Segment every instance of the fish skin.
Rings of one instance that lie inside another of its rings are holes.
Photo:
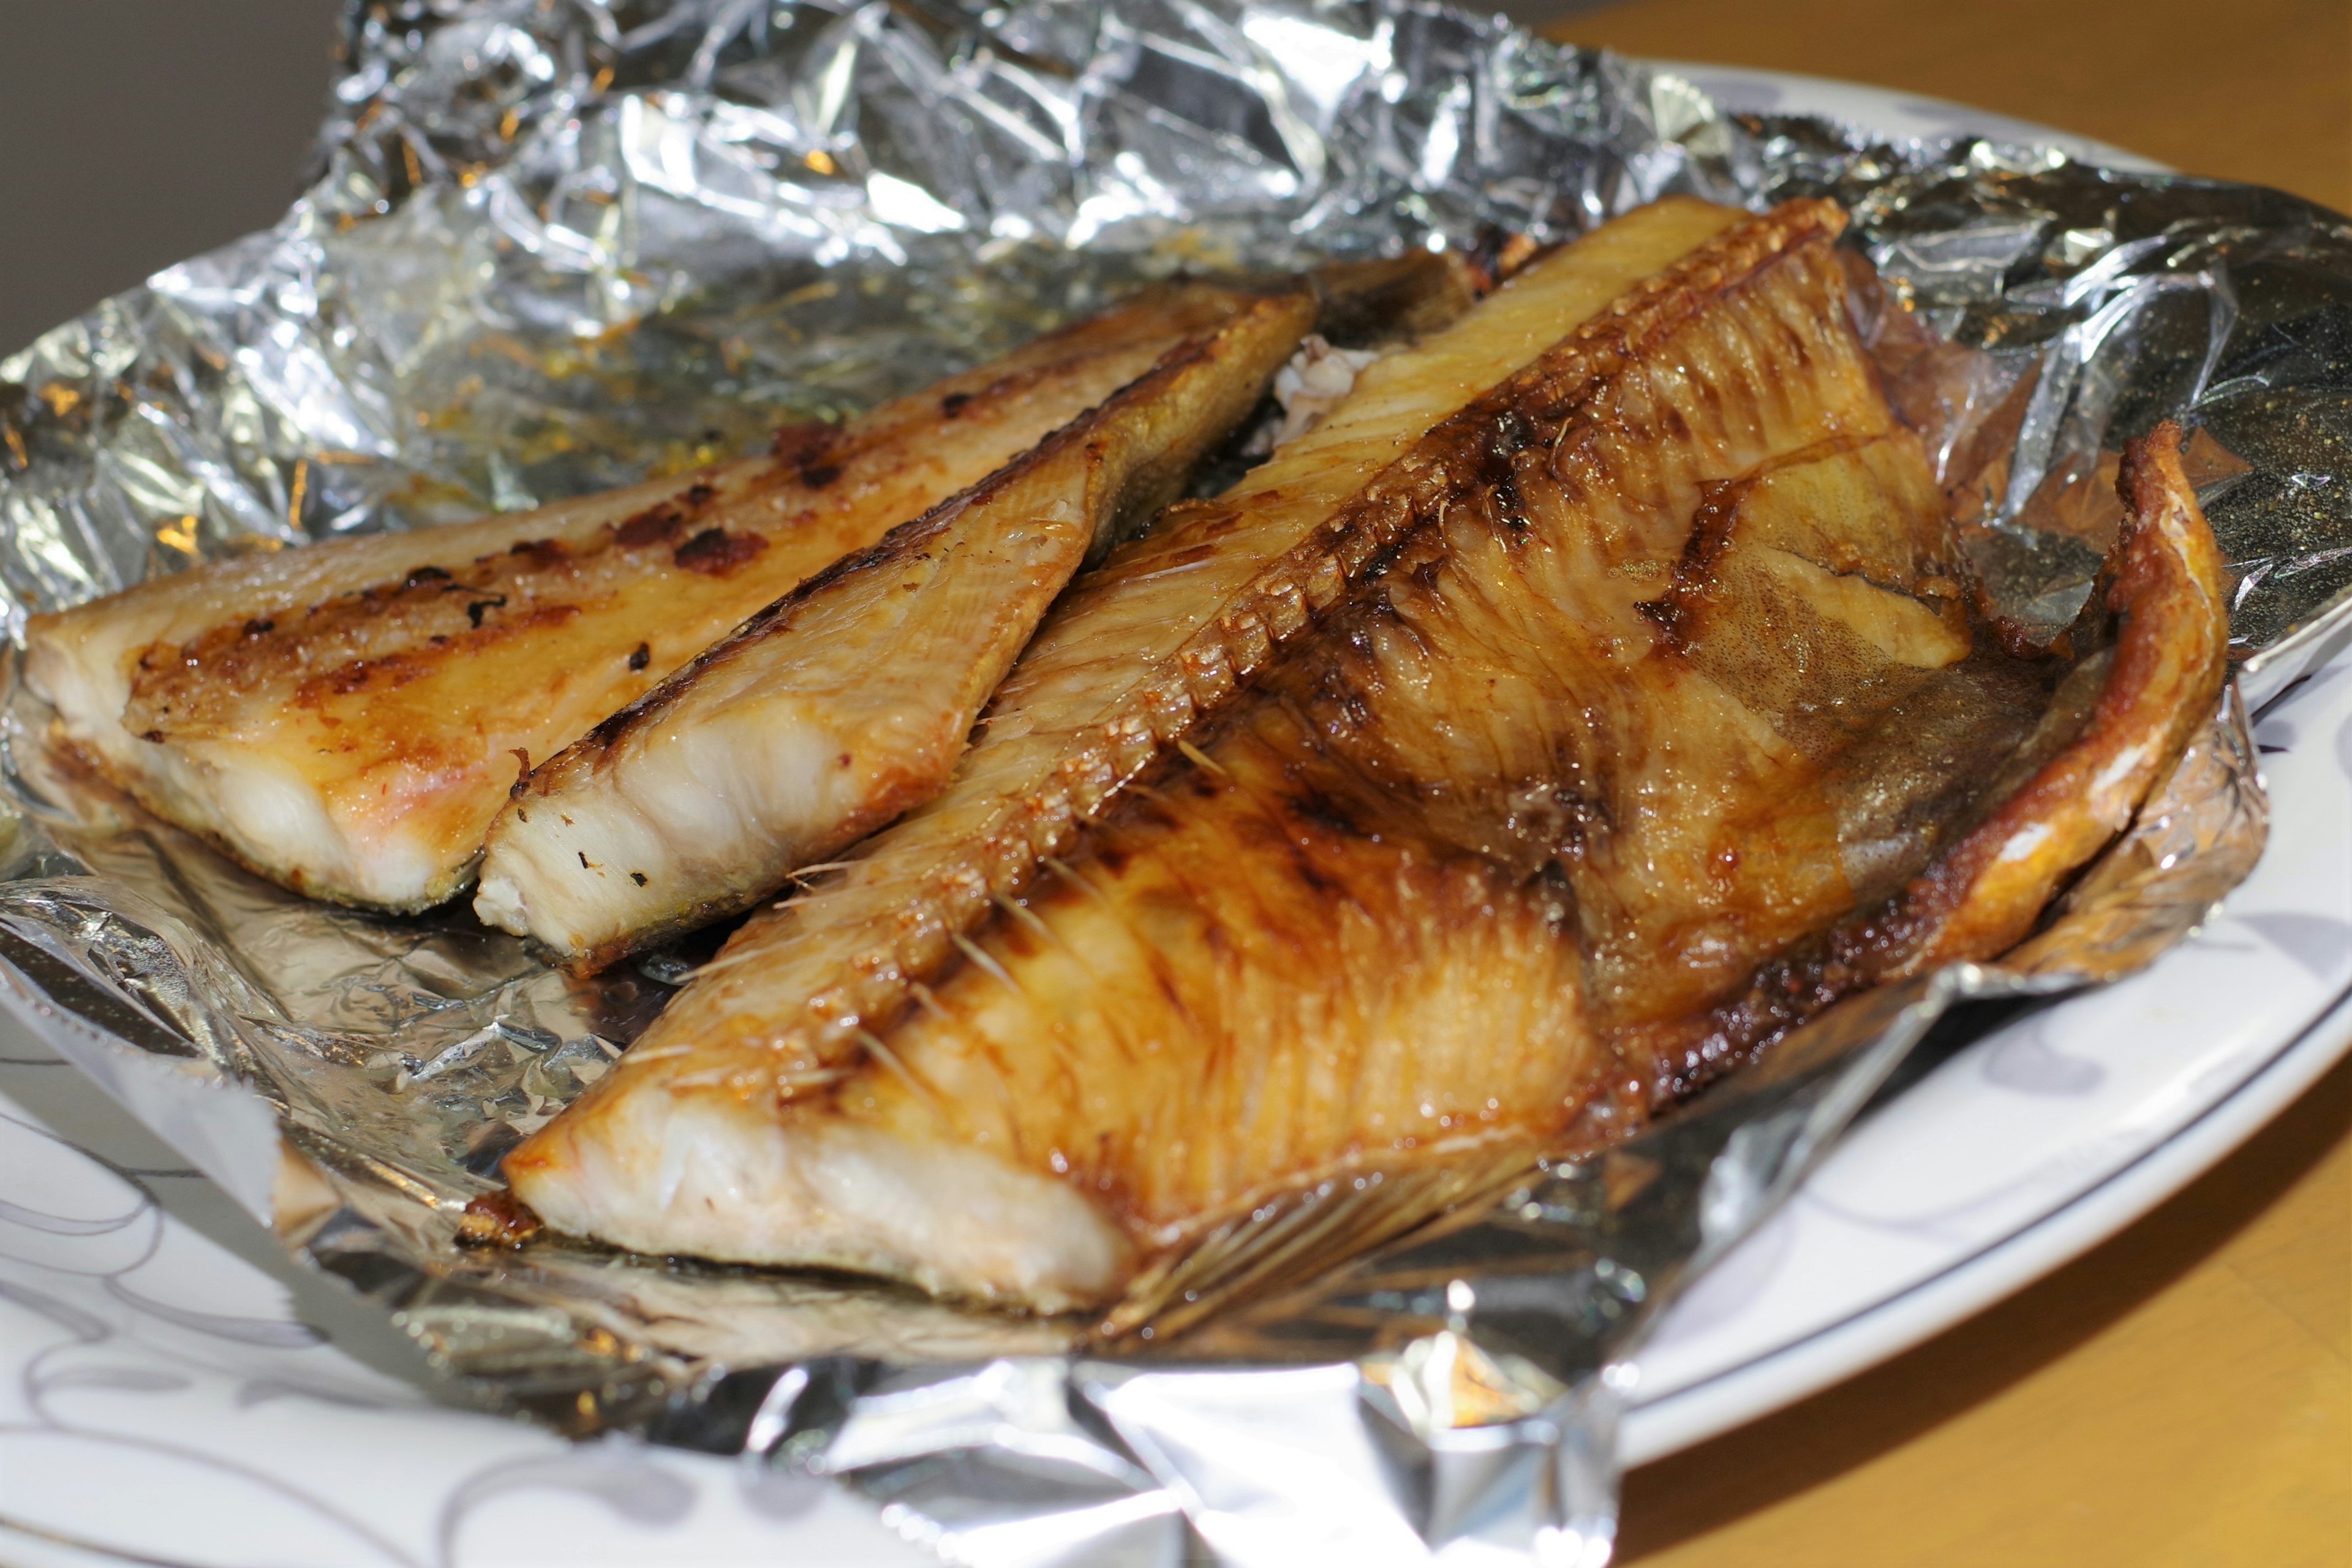
[[[56,709],[56,736],[158,815],[205,837],[252,869],[308,896],[407,912],[439,904],[464,887],[523,758],[552,755],[812,574],[971,484],[1150,368],[1173,342],[1231,313],[1246,297],[1198,285],[1163,289],[836,426],[788,426],[769,453],[530,511],[208,564],[27,623],[26,683]]]
[[[740,911],[783,885],[794,869],[820,860],[939,792],[988,697],[1081,562],[1172,500],[1195,463],[1248,414],[1316,318],[1315,298],[1305,289],[1253,300],[1227,320],[1183,340],[1143,375],[982,481],[813,578],[534,772],[490,827],[475,909],[487,922],[530,937],[541,952],[579,970],[593,969],[690,927]]]
[[[1972,810],[1960,810],[1929,858],[1885,900],[1864,906],[1771,958],[1743,988],[1681,1018],[1649,1017],[1626,1030],[1626,1047],[1651,1066],[1647,1094],[1653,1110],[1675,1103],[1752,1057],[1761,1046],[1844,996],[1958,961],[1994,958],[2022,942],[2072,877],[2125,830],[2211,717],[2227,676],[2227,573],[2179,459],[2180,430],[2168,420],[2126,445],[2117,488],[2126,516],[2088,603],[2064,639],[2040,660],[2008,656],[2011,666],[2040,667],[2048,693],[2044,710],[1988,774],[1982,747],[1953,759],[1981,779]],[[1982,648],[1954,673],[1964,679],[1995,659]],[[2013,627],[1980,627],[1979,642],[2016,642]]]
[[[2130,826],[2137,811],[2207,723],[2227,679],[2228,573],[2182,464],[2183,432],[2168,419],[2126,446],[2116,482],[2124,513],[2119,536],[2069,641],[2075,653],[2108,660],[2095,702],[2074,742],[2038,767],[1999,807],[1912,884],[1883,921],[1847,938],[1844,957],[1890,977],[1919,973],[1959,958],[2003,951],[2026,936],[2043,910],[2050,889]]]

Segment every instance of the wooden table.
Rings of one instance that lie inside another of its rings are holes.
[[[1978,105],[2091,136],[2195,174],[2273,184],[2352,213],[2352,5],[2337,0],[1641,0],[1596,9],[1545,29],[1550,36],[1644,56],[1733,64],[1864,81]]]
[[[2341,1568],[2352,1563],[2352,1064],[2343,1065],[2225,1163],[2135,1226],[2005,1303],[1881,1367],[1732,1434],[1632,1473],[1627,1481],[1620,1562],[1653,1568],[2091,1568],[2184,1565]],[[1848,78],[1973,103],[2086,134],[2199,174],[2270,184],[2352,212],[2352,8],[2341,1],[1952,0],[1639,0],[1570,18],[1550,35],[1632,53]]]

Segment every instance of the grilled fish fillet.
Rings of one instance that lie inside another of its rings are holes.
[[[1083,560],[1172,500],[1195,463],[1251,410],[1315,319],[1315,301],[1305,290],[1264,299],[1177,344],[1149,372],[995,474],[806,583],[536,771],[490,827],[475,908],[485,921],[530,938],[557,961],[590,969],[694,925],[740,910],[784,884],[793,869],[820,860],[939,792],[983,703]]]
[[[523,513],[211,564],[28,623],[26,680],[56,708],[61,737],[154,812],[211,838],[252,868],[304,894],[410,911],[446,900],[467,881],[522,757],[547,757],[572,742],[807,577],[981,479],[1150,368],[1172,345],[1255,306],[1251,296],[1205,286],[1167,288],[844,424],[788,426],[770,454]]]
[[[1635,282],[1739,218],[1733,209],[1675,199],[1606,226],[1519,275],[1449,327],[1364,369],[1346,402],[1215,500],[1181,504],[1070,586],[986,710],[984,731],[938,797],[864,843],[841,875],[748,925],[727,952],[734,984],[694,986],[674,1001],[666,1025],[677,1037],[758,1044],[814,1027],[830,1050],[855,1049],[855,1030],[907,1005],[906,976],[931,972],[956,952],[952,939],[988,915],[993,896],[1018,885],[1130,775],[1308,620],[1402,521],[1394,505],[1357,506],[1367,485],[1429,429]]]
[[[985,731],[940,797],[870,839],[837,878],[748,924],[708,974],[680,994],[629,1060],[651,1064],[677,1048],[774,1065],[790,1083],[857,1055],[869,1027],[891,1023],[909,1005],[910,986],[955,959],[959,941],[1051,855],[1073,843],[1084,820],[1204,712],[1233,698],[1240,680],[1307,626],[1411,520],[1411,498],[1371,485],[1439,424],[1644,279],[1740,221],[1735,209],[1675,198],[1620,219],[1530,267],[1451,326],[1366,368],[1343,405],[1216,500],[1182,505],[1072,586],[1016,666],[988,712]],[[684,1237],[665,1244],[638,1230],[639,1245],[760,1258],[761,1238]],[[542,1191],[531,1147],[510,1166],[520,1191]]]
[[[1223,616],[1225,664],[1195,659],[1186,701],[1083,748],[996,716],[946,797],[879,837],[836,884],[750,924],[604,1081],[507,1160],[515,1192],[554,1226],[645,1250],[859,1268],[953,1293],[1053,1310],[1114,1300],[1138,1273],[1288,1190],[1352,1172],[1360,1180],[1623,1131],[1846,992],[1952,958],[1993,954],[2022,936],[2064,878],[2121,828],[2210,709],[2226,637],[2217,555],[2166,438],[2133,450],[2125,471],[2129,518],[2105,580],[2062,656],[2023,657],[1969,613],[1969,597],[1923,453],[1892,416],[1847,320],[1828,205],[1800,203],[1725,231],[1641,280],[1511,378],[1428,430],[1308,536],[1334,546],[1324,589],[1289,615]],[[1042,735],[1045,752],[1085,762],[1007,816],[959,795]],[[1051,627],[1007,684],[1013,713],[1058,714],[1088,682],[1077,661],[1055,669]],[[899,924],[844,897],[942,819],[965,853],[903,862]],[[1108,616],[1088,596],[1149,595],[1155,582],[1105,571],[1063,613]]]

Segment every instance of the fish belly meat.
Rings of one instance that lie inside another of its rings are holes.
[[[1021,663],[946,795],[876,839],[831,881],[748,924],[605,1079],[507,1159],[515,1193],[556,1227],[646,1251],[860,1268],[954,1295],[1050,1310],[1113,1304],[1157,1269],[1315,1183],[1383,1180],[1619,1138],[1846,994],[1953,959],[1990,957],[2024,937],[2065,879],[2120,830],[2211,710],[2227,637],[2218,558],[2165,430],[2133,447],[2123,468],[2127,522],[2077,626],[2045,652],[1984,621],[1919,441],[1894,417],[1847,313],[1834,207],[1804,202],[1684,237],[1406,440],[1325,518],[1258,554],[1300,571],[1295,613],[1223,587],[1219,533],[1152,535],[1161,569],[1218,582],[1204,625],[1226,632],[1165,710],[1105,703],[1089,670],[1141,682],[1160,620],[1138,604],[1174,584],[1113,561],[1081,582]],[[1085,650],[1053,639],[1079,616],[1124,633]]]
[[[802,585],[533,773],[490,828],[475,909],[488,922],[532,938],[538,949],[576,968],[593,968],[693,926],[739,911],[783,886],[795,868],[819,861],[939,792],[986,700],[1082,561],[1174,500],[1194,465],[1251,411],[1315,320],[1315,300],[1305,289],[1267,298],[1173,346],[1152,369],[1005,468]]]
[[[470,879],[488,828],[523,766],[560,751],[812,574],[979,480],[1150,369],[1171,346],[1255,305],[1249,294],[1194,285],[1164,289],[843,424],[786,426],[770,453],[530,511],[215,563],[28,623],[26,675],[67,744],[158,815],[210,838],[251,868],[309,896],[402,911],[445,901]]]

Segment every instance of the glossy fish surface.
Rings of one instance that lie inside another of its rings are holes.
[[[211,838],[252,868],[310,896],[406,911],[440,903],[465,885],[520,764],[555,753],[808,576],[969,486],[1148,370],[1172,345],[1246,303],[1225,289],[1181,286],[1160,290],[844,424],[787,426],[769,454],[530,511],[206,565],[28,624],[27,683],[55,707],[61,739],[154,812]]]
[[[1302,290],[1260,300],[1174,345],[1150,371],[984,480],[813,578],[534,773],[491,827],[475,908],[487,921],[525,935],[560,962],[595,966],[696,924],[738,911],[782,887],[795,868],[821,860],[940,790],[981,708],[1083,559],[1171,500],[1196,462],[1254,407],[1315,318],[1314,300]]]
[[[1169,579],[1113,563],[1082,583],[1018,667],[948,794],[877,838],[833,882],[750,923],[603,1082],[507,1160],[515,1192],[556,1226],[644,1250],[863,1268],[953,1294],[1049,1310],[1114,1304],[1156,1268],[1289,1193],[1617,1138],[1844,994],[1953,958],[1990,956],[2022,937],[2065,879],[2123,826],[2211,709],[2225,639],[2218,558],[2163,431],[2126,460],[2126,523],[2097,594],[2061,647],[2037,653],[1981,619],[1920,444],[1895,417],[1848,319],[1834,207],[1800,203],[1689,235],[1408,440],[1308,532],[1296,613],[1258,600],[1208,657],[1187,665],[1183,699],[1086,748],[1064,719],[1100,670],[1142,665]],[[1244,574],[1218,556],[1211,502],[1197,534],[1155,532],[1160,571]],[[1080,618],[1129,630],[1084,650],[1054,636]],[[1041,758],[1065,793],[1044,803],[1019,783]]]

